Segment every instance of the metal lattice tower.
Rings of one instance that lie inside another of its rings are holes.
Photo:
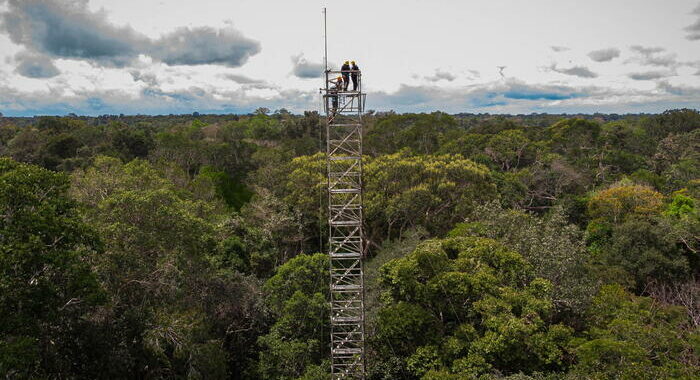
[[[328,189],[328,209],[331,313],[331,361],[332,379],[365,379],[364,315],[363,252],[364,252],[362,194],[362,115],[364,107],[365,95],[361,89],[361,71],[351,71],[348,75],[357,75],[358,86],[357,90],[346,90],[336,85],[335,78],[342,75],[340,71],[325,70],[326,83],[323,95],[326,118],[326,133]]]

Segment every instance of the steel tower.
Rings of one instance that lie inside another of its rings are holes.
[[[361,71],[350,71],[348,75],[356,75],[359,87],[355,90],[346,89],[336,84],[337,78],[343,75],[340,71],[326,70],[323,95],[326,118],[326,154],[327,170],[329,243],[331,315],[331,361],[332,379],[365,379],[364,315],[363,254],[364,250],[363,229],[362,182],[362,116],[366,96],[361,90]]]

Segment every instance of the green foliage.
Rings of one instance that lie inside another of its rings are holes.
[[[226,357],[221,340],[212,339],[208,331],[203,315],[190,311],[179,313],[158,313],[153,320],[154,326],[145,332],[143,344],[149,353],[162,363],[168,363],[163,368],[154,370],[153,375],[160,376],[166,376],[172,373],[191,379],[205,379],[209,378],[222,379],[227,378],[227,370],[225,365]]]
[[[252,196],[252,192],[243,184],[222,171],[218,171],[214,168],[210,166],[203,166],[194,181],[210,182],[216,190],[217,193],[229,207],[235,210],[239,210],[245,203],[249,201]]]
[[[594,194],[589,200],[588,211],[593,220],[589,224],[587,230],[587,238],[598,265],[599,274],[605,282],[613,283],[617,282],[641,290],[648,282],[656,280],[664,282],[682,281],[688,277],[691,272],[691,262],[685,249],[679,245],[680,235],[685,235],[687,240],[689,234],[681,232],[677,225],[662,217],[663,195],[644,186],[620,184]],[[684,201],[680,197],[675,203],[678,208]]]
[[[265,284],[264,290],[269,294],[268,302],[273,312],[279,313],[283,307],[283,304],[297,292],[301,292],[305,294],[327,294],[328,290],[327,281],[327,273],[328,257],[321,253],[313,255],[299,255],[278,268],[275,274]]]
[[[203,378],[225,378],[229,372],[227,362],[232,360],[226,352],[224,339],[216,336],[215,331],[242,319],[254,317],[255,311],[249,312],[249,316],[239,315],[238,308],[254,308],[243,299],[223,302],[212,299],[217,288],[239,292],[243,281],[231,275],[216,276],[215,269],[235,270],[235,263],[218,248],[215,239],[217,231],[215,207],[196,198],[185,189],[179,188],[160,171],[146,162],[137,160],[124,164],[113,158],[99,157],[92,168],[76,171],[73,176],[73,195],[86,205],[86,217],[100,232],[105,244],[105,253],[94,264],[112,299],[108,316],[113,324],[130,333],[113,337],[110,343],[118,347],[129,347],[112,360],[124,370],[135,360],[143,364],[133,369],[142,376],[163,376],[168,373]],[[216,309],[212,302],[220,303]],[[214,262],[220,267],[211,267]]]
[[[245,273],[249,273],[251,270],[251,265],[249,253],[245,244],[240,237],[234,235],[223,238],[219,243],[217,247],[217,254],[212,257],[213,264],[218,268],[225,270],[231,270]]]
[[[369,326],[373,325],[376,319],[376,314],[380,310],[382,305],[381,300],[382,287],[380,270],[383,265],[394,259],[400,258],[408,254],[414,250],[418,244],[428,236],[426,231],[419,229],[406,231],[401,238],[390,241],[385,241],[380,249],[372,251],[373,257],[365,262],[364,267],[365,305],[365,317]]]
[[[113,149],[117,152],[117,156],[126,162],[130,161],[135,158],[146,158],[153,147],[155,143],[153,140],[152,136],[143,130],[113,126],[118,129],[111,135]]]
[[[281,131],[281,125],[276,119],[272,118],[264,113],[258,113],[254,116],[246,121],[246,137],[258,140],[271,140],[279,138]]]
[[[403,302],[398,303],[382,308],[379,312],[377,318],[378,332],[374,339],[374,344],[380,352],[387,356],[391,355],[408,356],[421,346],[430,343],[437,343],[441,334],[439,321],[427,310],[419,305]]]
[[[232,237],[241,241],[246,253],[248,263],[244,264],[254,273],[261,278],[266,278],[271,276],[276,268],[303,251],[304,243],[303,227],[299,213],[295,213],[289,206],[272,194],[261,189],[241,210],[239,215],[234,216],[225,222],[224,229],[225,237]]]
[[[693,110],[672,110],[659,115],[583,115],[571,120],[566,115],[406,114],[368,112],[364,115],[366,270],[366,327],[368,379],[517,379],[698,378],[698,277],[700,273],[700,114]],[[323,251],[327,235],[325,159],[321,152],[324,126],[316,111],[299,115],[262,108],[249,115],[192,115],[11,118],[0,119],[0,156],[73,174],[68,177],[8,160],[0,160],[0,374],[10,378],[142,378],[329,379],[327,255],[304,253]]]
[[[671,134],[677,134],[686,133],[697,129],[700,124],[700,114],[697,110],[687,109],[678,109],[676,110],[667,110],[660,114],[649,117],[641,121],[642,126],[648,134],[657,138],[663,138]]]
[[[369,128],[366,139],[366,151],[373,155],[387,154],[396,152],[404,148],[408,148],[420,154],[430,154],[436,152],[441,144],[450,133],[457,130],[457,122],[452,116],[439,112],[428,114],[422,114],[388,115]]]
[[[519,167],[531,154],[532,144],[521,130],[514,129],[502,131],[490,137],[487,143],[484,151],[502,170],[507,171]]]
[[[624,283],[625,279],[631,279],[636,289],[640,289],[649,281],[656,280],[664,282],[682,281],[688,278],[690,270],[690,264],[685,251],[678,243],[672,226],[662,219],[650,219],[634,218],[612,227],[611,236],[597,256],[601,262],[603,271],[607,268],[614,270],[618,268],[622,269],[627,274],[621,278],[614,274],[608,281]]]
[[[566,345],[571,338],[572,330],[564,325],[550,323],[554,308],[551,298],[551,283],[538,277],[530,281],[532,270],[522,256],[491,239],[455,237],[441,240],[430,240],[423,243],[407,257],[391,261],[382,268],[382,282],[386,288],[386,307],[379,312],[376,340],[372,342],[384,356],[397,356],[406,361],[417,377],[437,367],[466,377],[483,375],[494,369],[505,372],[516,369],[528,372],[545,369],[553,370],[565,366],[567,361]],[[418,364],[419,358],[427,359]]]
[[[662,306],[647,297],[636,297],[627,293],[619,286],[604,286],[596,297],[589,312],[590,327],[586,332],[587,339],[579,344],[575,349],[578,361],[573,371],[583,376],[594,378],[666,378],[689,379],[700,376],[698,365],[698,330],[687,328],[688,319],[681,307]]]
[[[696,210],[695,201],[694,199],[681,193],[676,193],[671,202],[664,213],[664,215],[671,217],[682,218],[693,213]]]
[[[0,125],[0,153],[3,155],[7,155],[7,144],[20,130],[16,125],[4,123],[5,124]]]
[[[373,231],[387,230],[389,237],[395,229],[400,233],[408,228],[420,226],[432,233],[438,233],[446,231],[458,220],[469,212],[475,203],[496,198],[496,191],[490,172],[486,167],[477,164],[458,155],[414,155],[407,149],[394,154],[378,157],[365,165],[365,198],[366,218]]]
[[[670,226],[671,232],[677,241],[688,251],[688,255],[696,274],[699,268],[700,257],[697,255],[700,251],[700,210],[697,206],[698,202],[697,198],[686,195],[690,193],[687,189],[683,190],[676,192],[674,196],[664,212],[665,220]]]
[[[516,176],[524,190],[524,196],[517,195],[512,198],[503,198],[503,202],[509,202],[533,210],[546,209],[558,203],[561,204],[569,197],[576,194],[582,194],[590,183],[590,179],[586,172],[569,163],[564,156],[552,153],[544,153],[533,164],[517,172]]]
[[[555,305],[560,313],[570,312],[577,316],[584,311],[591,295],[595,292],[594,280],[591,272],[589,256],[582,241],[582,232],[575,226],[568,223],[562,208],[555,208],[542,218],[532,214],[514,210],[505,210],[493,203],[477,207],[467,223],[458,224],[449,234],[450,237],[480,236],[495,239],[511,249],[520,253],[532,266],[534,276],[546,279],[552,283],[552,297]]]
[[[49,157],[55,157],[62,159],[73,157],[77,153],[77,149],[81,146],[80,142],[73,136],[68,134],[59,134],[51,137],[47,143],[46,148]]]
[[[418,376],[422,376],[428,372],[440,368],[441,364],[438,349],[436,346],[424,346],[418,348],[415,353],[408,358],[406,362],[408,371]]]
[[[106,255],[97,266],[105,282],[109,284],[110,294],[119,295],[118,302],[114,305],[119,311],[152,321],[144,331],[144,353],[156,362],[151,370],[154,374],[167,368],[183,374],[204,366],[198,359],[209,360],[193,354],[203,345],[210,345],[211,338],[201,332],[203,319],[182,322],[169,313],[181,314],[180,308],[189,309],[202,302],[201,295],[197,290],[207,272],[205,257],[214,251],[213,226],[197,215],[201,206],[195,202],[184,200],[168,189],[139,190],[129,190],[114,194],[99,203],[94,221],[103,234],[106,245]],[[222,371],[220,363],[203,376],[214,376]],[[164,334],[157,344],[148,340]],[[129,318],[122,323],[131,323]]]
[[[125,165],[118,159],[105,156],[98,156],[91,167],[84,170],[78,170],[71,176],[71,193],[75,199],[92,208],[96,208],[103,201],[114,194],[122,193],[134,189],[139,189],[144,191],[162,189],[175,190],[174,184],[169,181],[151,165],[145,161],[135,160]]]
[[[80,329],[92,329],[91,322],[85,319],[86,315],[104,300],[104,294],[89,264],[102,247],[94,231],[79,218],[74,202],[67,197],[68,178],[31,165],[21,164],[6,158],[0,158],[0,311],[0,372],[10,377],[18,378],[76,376],[91,370],[90,363],[78,363],[83,360],[93,360],[90,350],[100,345],[90,341],[88,334],[79,334]]]
[[[632,182],[642,185],[645,185],[653,188],[660,189],[665,187],[666,182],[662,176],[651,171],[646,169],[638,169],[631,173],[629,177]]]
[[[487,161],[489,159],[483,153],[484,148],[490,139],[490,135],[473,133],[466,133],[460,135],[456,138],[444,142],[441,146],[439,153],[446,154],[459,154],[463,156],[474,160],[480,162],[476,157],[483,156],[483,161]]]
[[[320,249],[318,242],[320,229],[327,230],[326,211],[327,205],[326,186],[327,188],[325,154],[318,153],[311,156],[302,156],[292,159],[285,169],[286,180],[284,184],[285,193],[284,201],[292,206],[297,213],[302,217],[302,223],[304,227],[304,236],[311,238],[309,242],[311,249]]]
[[[23,129],[8,141],[7,155],[18,161],[28,163],[38,163],[38,157],[40,153],[42,145],[42,142],[39,138],[39,133],[36,129],[30,128]]]
[[[547,131],[552,141],[552,149],[557,153],[564,155],[571,161],[587,165],[592,152],[596,146],[596,142],[601,132],[601,126],[596,122],[580,119],[565,119],[549,127]]]
[[[272,326],[269,333],[259,338],[258,343],[263,348],[258,365],[258,373],[261,378],[290,379],[304,378],[313,379],[327,378],[329,366],[324,360],[329,354],[329,331],[326,325],[329,315],[327,276],[328,257],[322,253],[314,255],[299,255],[278,268],[277,273],[267,281],[264,287],[271,312],[275,315],[276,321]]]
[[[375,234],[385,231],[387,236],[415,227],[422,227],[433,233],[444,232],[463,215],[467,214],[476,202],[496,198],[495,188],[489,169],[456,155],[420,156],[405,150],[398,153],[374,158],[365,165],[365,204],[367,220]],[[295,158],[287,170],[287,195],[284,199],[303,215],[306,236],[315,236],[319,229],[319,205],[325,208],[325,198],[322,194],[325,184],[325,162],[322,154]],[[320,227],[326,229],[325,222]]]
[[[632,184],[628,185],[624,184],[620,184],[598,192],[591,197],[588,204],[588,212],[590,217],[595,219],[597,218],[613,223],[622,221],[629,217],[640,216],[647,216],[660,213],[663,201],[663,195],[647,187]]]

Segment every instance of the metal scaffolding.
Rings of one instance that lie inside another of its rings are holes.
[[[364,299],[363,266],[362,260],[364,251],[363,230],[362,183],[362,116],[366,96],[361,90],[361,74],[359,70],[345,72],[326,70],[323,95],[326,118],[326,131],[329,244],[331,315],[331,363],[332,379],[365,379],[364,320]],[[355,79],[358,83],[357,90],[347,90],[342,86],[337,86],[333,79],[344,74]]]

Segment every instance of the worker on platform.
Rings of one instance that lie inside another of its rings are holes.
[[[332,113],[334,117],[338,107],[338,103],[339,97],[338,93],[343,90],[344,86],[343,76],[339,76],[334,80],[329,80],[330,84],[328,92],[329,92],[332,104]]]
[[[351,68],[352,72],[351,75],[353,86],[353,91],[357,91],[359,82],[358,80],[359,76],[359,70],[360,70],[355,61],[352,61],[351,64],[352,64]]]
[[[351,71],[350,63],[349,61],[345,61],[341,68],[341,71],[344,82],[344,86],[342,90],[347,91],[349,83],[350,69]]]

